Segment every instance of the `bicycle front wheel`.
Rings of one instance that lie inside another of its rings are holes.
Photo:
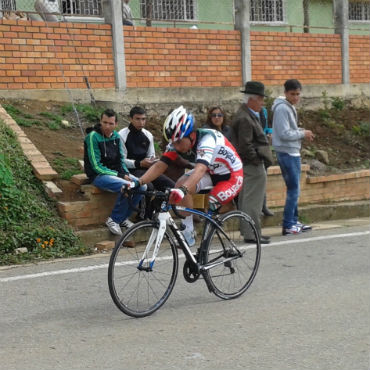
[[[258,269],[261,252],[261,248],[256,229],[252,220],[248,215],[243,212],[237,211],[231,211],[220,217],[220,223],[222,228],[228,236],[229,240],[216,228],[211,231],[205,251],[205,263],[209,269],[204,272],[204,276],[215,295],[223,299],[230,299],[238,297],[246,291],[253,281]],[[249,243],[244,242],[244,237],[240,232],[242,223],[246,226],[251,228],[252,232],[257,242]]]
[[[108,273],[108,281],[110,293],[114,302],[119,309],[126,314],[135,317],[143,317],[151,314],[160,308],[168,298],[172,291],[177,277],[178,267],[178,255],[174,240],[171,234],[166,232],[161,243],[157,256],[153,265],[150,262],[154,249],[155,237],[158,231],[158,223],[151,221],[142,221],[126,231],[126,232],[117,243],[110,258]]]

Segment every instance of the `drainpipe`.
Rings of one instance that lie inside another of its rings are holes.
[[[251,58],[250,28],[250,15],[249,0],[234,0],[235,14],[235,29],[241,32],[242,61],[242,73],[243,85],[248,81],[252,79]]]
[[[341,36],[341,46],[342,68],[342,84],[350,84],[349,56],[349,40],[348,17],[348,0],[334,0],[334,11],[335,33],[342,35]]]
[[[124,39],[122,17],[122,9],[121,0],[102,0],[102,5],[104,20],[106,24],[111,24],[112,28],[113,57],[114,61],[115,79],[115,86],[116,90],[121,91],[125,91],[127,86],[126,77],[125,57],[124,46]]]

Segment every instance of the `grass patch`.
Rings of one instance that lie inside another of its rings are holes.
[[[4,123],[0,120],[0,145],[2,151],[0,155],[0,265],[19,263],[44,259],[73,256],[90,253],[88,249],[84,247],[79,239],[65,221],[58,216],[54,203],[46,196],[41,184],[34,176],[30,166],[23,154],[14,134]],[[17,253],[20,248],[25,248],[26,253]]]
[[[53,168],[57,171],[61,178],[62,179],[66,180],[70,180],[71,177],[76,174],[81,173],[80,165],[79,164],[78,159],[74,158],[66,157],[63,156],[63,154],[60,154],[60,157],[53,160]]]

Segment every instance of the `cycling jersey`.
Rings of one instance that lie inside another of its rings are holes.
[[[234,147],[229,141],[221,132],[211,129],[196,129],[196,141],[191,151],[197,156],[195,162],[205,164],[208,168],[208,173],[204,178],[210,178],[210,181],[200,181],[197,185],[197,192],[208,188],[213,185],[213,189],[210,193],[210,201],[216,201],[221,204],[225,204],[229,202],[238,194],[241,189],[243,181],[243,167],[242,162]],[[168,164],[179,156],[172,144],[168,144],[165,152],[160,160]],[[190,175],[192,171],[186,173]]]

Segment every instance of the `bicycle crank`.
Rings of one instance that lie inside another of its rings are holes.
[[[185,279],[188,283],[192,283],[196,281],[199,278],[200,274],[200,273],[196,266],[194,266],[194,264],[188,261],[185,261],[183,268],[183,274]]]

